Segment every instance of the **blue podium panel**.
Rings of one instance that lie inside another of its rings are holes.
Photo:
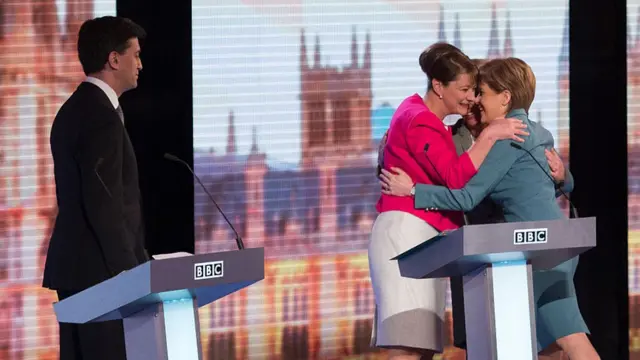
[[[532,271],[550,269],[596,246],[596,219],[592,217],[563,220],[507,223],[465,226],[457,230],[438,235],[395,257],[402,276],[412,278],[435,278],[463,276],[464,306],[467,342],[467,349],[470,359],[485,360],[537,359],[535,312],[533,297]]]
[[[468,225],[456,230],[438,235],[393,258],[398,260],[402,276],[413,278],[437,278],[463,275],[483,265],[500,262],[525,260],[532,265],[534,271],[552,268],[582,253],[596,245],[595,231],[596,227],[595,217],[564,220],[505,223],[481,225]]]
[[[202,356],[199,327],[198,308],[264,279],[264,248],[250,248],[243,250],[152,260],[131,269],[55,304],[54,308],[58,321],[77,324],[123,319],[127,356],[127,360],[200,360]]]
[[[467,329],[467,350],[471,359],[537,359],[536,350],[537,345],[535,329],[535,310],[530,300],[533,296],[533,289],[531,285],[531,265],[523,261],[515,261],[493,264],[473,271],[463,277],[465,322]]]

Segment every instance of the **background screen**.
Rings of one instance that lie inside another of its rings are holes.
[[[374,173],[378,142],[386,130],[396,107],[405,97],[426,91],[426,79],[417,63],[420,52],[435,41],[447,41],[459,47],[472,58],[516,56],[530,63],[537,77],[537,92],[529,117],[543,124],[555,137],[557,150],[568,160],[569,101],[568,84],[568,1],[479,1],[451,2],[400,0],[335,1],[315,0],[193,0],[194,168],[241,233],[248,247],[266,247],[265,280],[200,310],[203,342],[207,358],[243,359],[247,356],[284,359],[301,359],[313,356],[336,358],[371,352],[369,347],[374,301],[369,281],[366,249],[380,187]],[[200,253],[235,249],[234,236],[196,183],[195,190],[196,251]],[[447,359],[464,359],[463,354],[448,348]]]
[[[627,119],[628,133],[628,175],[629,179],[628,188],[628,206],[629,236],[628,240],[629,284],[629,309],[630,359],[640,359],[640,318],[639,314],[640,286],[640,160],[640,46],[640,0],[627,0],[627,78],[628,114]]]
[[[58,359],[58,326],[51,303],[58,300],[55,293],[41,287],[43,269],[50,233],[57,213],[52,162],[49,144],[49,130],[58,109],[84,77],[77,55],[76,45],[78,29],[84,20],[95,16],[116,15],[116,0],[43,0],[39,1],[0,1],[0,8],[0,359],[14,360],[31,359]]]

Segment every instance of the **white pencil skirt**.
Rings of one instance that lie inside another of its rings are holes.
[[[446,302],[446,279],[415,279],[405,278],[400,275],[397,261],[389,259],[439,234],[436,230],[421,219],[411,214],[399,211],[390,211],[379,214],[373,226],[368,249],[368,254],[371,280],[376,304],[372,335],[372,346],[387,348],[392,347],[407,347],[442,352],[444,340],[444,318]]]

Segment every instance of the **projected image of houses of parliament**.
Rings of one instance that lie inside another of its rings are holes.
[[[385,356],[369,346],[374,305],[366,253],[379,188],[374,169],[377,146],[398,103],[409,94],[425,92],[426,80],[417,63],[419,53],[432,42],[449,41],[474,58],[517,56],[531,64],[538,78],[538,90],[531,114],[556,136],[556,147],[568,161],[568,24],[566,0],[552,5],[529,4],[525,10],[508,1],[477,1],[459,8],[434,1],[393,0],[349,1],[339,6],[307,0],[193,0],[194,123],[194,164],[197,172],[244,237],[247,247],[265,247],[267,253],[265,280],[200,310],[204,358],[211,359],[376,359]],[[49,138],[50,125],[58,109],[84,77],[75,50],[79,25],[90,17],[115,14],[115,1],[44,0],[0,2],[0,167],[0,311],[0,360],[58,359],[58,326],[52,308],[56,293],[41,288],[42,271],[52,225],[57,211]],[[233,237],[219,215],[196,185],[195,202],[196,251],[200,253],[234,249]],[[464,359],[464,352],[448,347],[442,359]],[[450,311],[445,320],[451,326]],[[449,329],[446,343],[452,343]]]
[[[640,126],[640,0],[628,0],[627,5],[627,57],[628,115],[627,119],[628,129],[628,217],[629,229],[628,246],[629,312],[630,360],[640,360]]]
[[[420,52],[431,43],[444,40],[457,46],[474,58],[520,57],[531,64],[539,81],[531,116],[555,134],[556,146],[568,165],[568,8],[540,5],[540,9],[521,11],[505,2],[480,1],[464,9],[442,6],[438,2],[384,1],[344,5],[338,14],[335,7],[307,1],[239,1],[236,6],[217,6],[215,1],[197,0],[193,2],[194,70],[194,163],[196,172],[242,233],[248,247],[266,247],[266,280],[202,310],[203,345],[214,358],[327,359],[386,358],[370,346],[374,300],[371,288],[366,253],[379,192],[375,171],[378,144],[397,106],[407,96],[426,91],[426,80],[417,63]],[[196,185],[195,204],[196,251],[200,253],[234,249],[234,236],[205,194]],[[451,312],[446,315],[448,347],[443,359],[466,359],[463,351],[452,349]],[[531,20],[531,13],[543,14],[545,20]]]
[[[82,22],[91,17],[115,14],[115,1],[89,0],[0,1],[0,240],[0,360],[46,359],[58,359],[58,326],[51,304],[58,299],[54,292],[41,288],[42,274],[49,238],[57,211],[52,162],[49,145],[50,126],[58,109],[84,77],[76,52],[77,33]]]

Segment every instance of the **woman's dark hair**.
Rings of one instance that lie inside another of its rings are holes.
[[[475,82],[478,70],[476,66],[469,57],[464,54],[459,48],[447,43],[440,42],[432,45],[422,52],[419,58],[419,63],[422,70],[427,76],[429,81],[428,88],[430,91],[432,88],[432,81],[437,80],[446,86],[452,81],[455,81],[459,75],[466,74],[470,74],[472,82]]]

